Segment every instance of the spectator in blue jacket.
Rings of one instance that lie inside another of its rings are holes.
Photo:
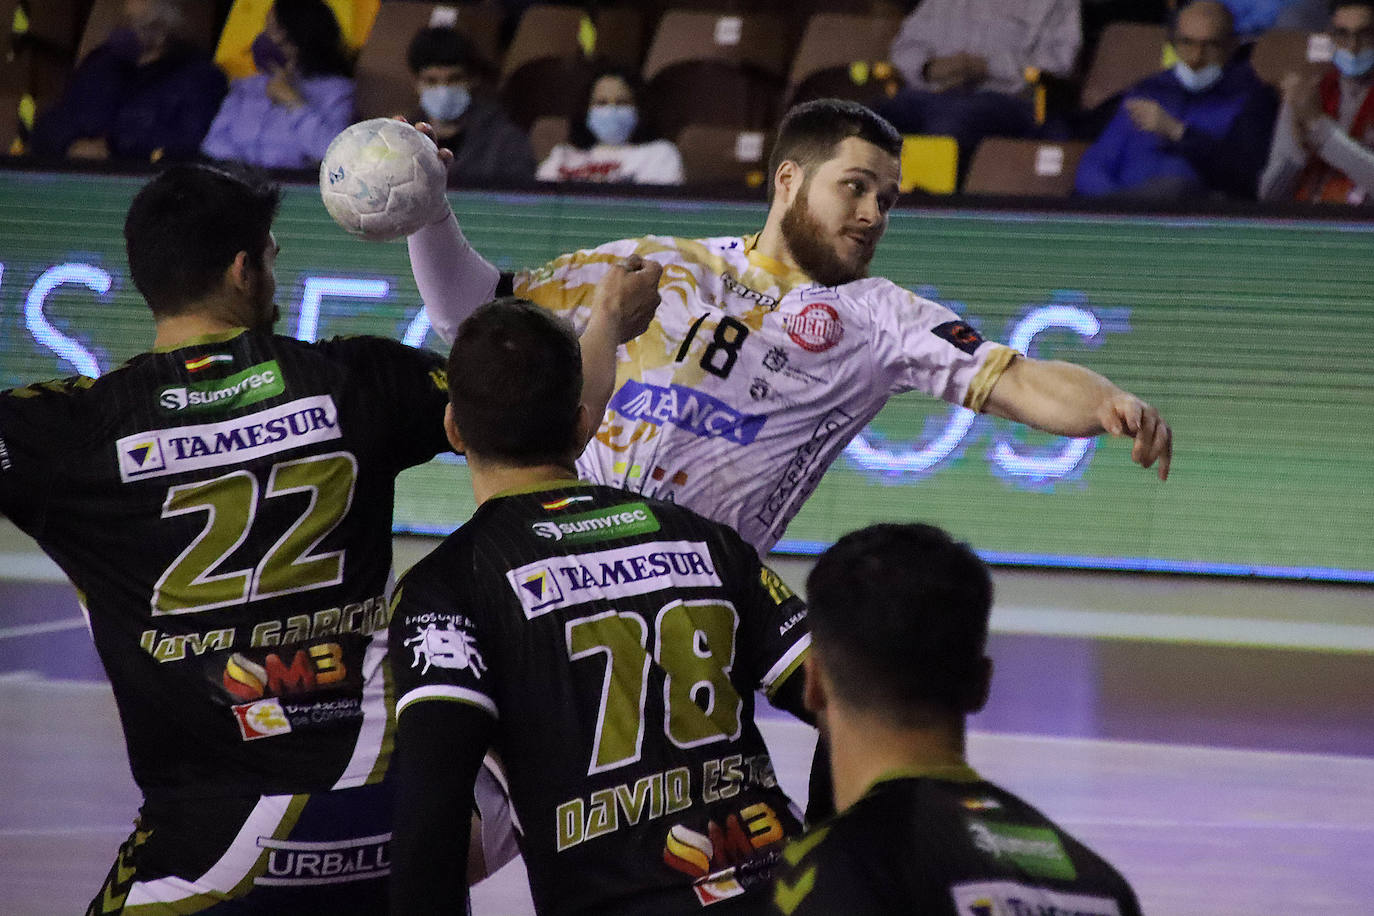
[[[1257,77],[1247,60],[1237,57],[1233,16],[1225,5],[1214,0],[1196,0],[1178,12],[1170,38],[1179,59],[1172,69],[1150,76],[1128,90],[1114,118],[1082,158],[1076,178],[1076,192],[1081,195],[1161,200],[1179,200],[1214,195],[1253,199],[1269,147],[1277,109],[1277,93]]]
[[[206,52],[183,39],[186,0],[125,0],[120,22],[105,42],[93,49],[77,66],[61,99],[39,117],[30,141],[31,151],[44,158],[153,162],[194,157],[227,90],[227,81]]]
[[[252,51],[257,74],[234,80],[201,148],[211,158],[241,162],[263,168],[310,168],[318,165],[333,137],[353,120],[354,90],[350,64],[337,20],[324,0],[275,0],[262,33],[253,41]]]

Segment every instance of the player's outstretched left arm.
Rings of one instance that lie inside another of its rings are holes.
[[[1089,369],[1062,361],[1044,361],[1018,356],[1007,368],[992,389],[984,406],[986,412],[1059,435],[1078,437],[1094,436],[1104,433],[1133,439],[1132,461],[1146,468],[1156,465],[1160,481],[1168,478],[1172,455],[1172,431],[1156,408]]]

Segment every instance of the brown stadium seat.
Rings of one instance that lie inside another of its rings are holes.
[[[580,7],[542,4],[529,7],[522,16],[506,52],[501,71],[500,95],[507,112],[515,123],[527,131],[538,116],[548,115],[570,117],[578,110],[585,97],[590,76],[590,65],[580,38],[591,23],[590,16]]]
[[[836,13],[817,13],[809,19],[793,61],[788,80],[787,105],[818,98],[835,97],[867,102],[884,91],[884,64],[891,75],[896,76],[887,60],[890,46],[900,27],[901,18],[896,16],[876,16]]]
[[[686,185],[728,185],[738,187],[763,188],[767,175],[767,166],[772,136],[771,131],[747,130],[711,124],[690,124],[681,129],[676,142],[683,161],[684,181]]]
[[[1113,22],[1105,27],[1085,76],[1080,96],[1080,107],[1086,111],[1091,111],[1124,91],[1143,78],[1162,69],[1162,58],[1168,30],[1162,25],[1126,22]]]
[[[981,141],[973,157],[963,188],[964,193],[1015,196],[1066,197],[1072,194],[1076,169],[1088,143],[1073,141],[1059,142],[1009,138],[989,137]]]
[[[77,52],[77,61],[83,59],[95,48],[104,42],[118,21],[124,4],[124,0],[95,0],[82,32]],[[187,40],[208,51],[213,51],[217,37],[215,33],[215,4],[202,2],[183,3],[183,8],[187,17],[185,35]]]
[[[499,6],[489,3],[457,5],[453,4],[390,0],[381,4],[368,39],[360,52],[355,71],[355,106],[360,119],[408,114],[417,108],[413,77],[406,62],[406,53],[415,33],[429,26],[452,26],[465,34],[494,69],[499,56],[500,27],[502,14]]]
[[[646,84],[646,103],[654,107],[664,134],[672,138],[689,123],[702,123],[761,130],[772,127],[778,116],[789,51],[783,19],[777,15],[746,13],[739,14],[670,10],[661,20],[646,55],[643,77]]]
[[[569,134],[569,123],[566,117],[546,114],[535,119],[529,131],[530,144],[537,163],[542,163],[557,145],[566,141]]]
[[[1254,46],[1250,58],[1252,66],[1260,78],[1275,88],[1279,88],[1285,75],[1290,72],[1306,76],[1314,76],[1321,73],[1330,65],[1332,48],[1330,37],[1324,34],[1292,29],[1271,29],[1260,36]]]

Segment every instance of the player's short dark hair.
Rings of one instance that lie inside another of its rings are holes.
[[[582,391],[582,364],[579,340],[567,323],[523,298],[503,297],[481,306],[461,324],[448,359],[447,370],[450,400],[456,425],[470,453],[511,466],[530,466],[567,463],[575,456],[577,411]]]
[[[836,146],[848,137],[856,137],[874,145],[894,156],[901,156],[902,136],[888,121],[860,103],[838,99],[818,99],[794,106],[787,112],[779,126],[769,165],[768,193],[770,201],[773,193],[772,179],[783,162],[789,160],[799,163],[807,175],[817,166],[833,157]]]
[[[982,697],[985,649],[993,586],[986,566],[967,544],[956,541],[942,529],[926,524],[878,524],[847,534],[819,557],[807,580],[808,619],[815,647],[838,697],[851,707],[879,714],[898,724],[913,724],[934,709],[956,713],[970,712]]]
[[[1333,15],[1338,10],[1345,7],[1358,6],[1368,8],[1374,13],[1374,0],[1330,0],[1328,7],[1328,14]]]
[[[278,24],[297,48],[297,60],[300,71],[306,76],[340,75],[351,76],[352,70],[351,62],[337,18],[324,0],[274,0],[272,10]]]
[[[133,282],[156,316],[174,315],[215,291],[239,252],[246,252],[254,266],[264,267],[261,261],[281,199],[281,189],[251,169],[235,166],[215,167],[199,164],[174,166],[162,172],[139,191],[127,212],[124,228],[127,257]]]
[[[432,66],[453,66],[463,68],[470,76],[477,77],[486,74],[489,65],[470,38],[459,30],[446,26],[434,26],[418,29],[407,48],[407,64],[412,73],[417,75],[422,69]]]

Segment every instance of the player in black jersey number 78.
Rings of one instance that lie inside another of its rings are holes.
[[[97,379],[73,377],[0,393],[0,510],[37,541],[78,588],[121,715],[133,776],[144,796],[139,818],[89,913],[380,913],[386,906],[390,829],[388,687],[385,664],[394,480],[401,471],[449,449],[441,422],[448,397],[440,356],[372,336],[307,343],[273,333],[276,243],[271,231],[280,191],[247,176],[188,165],[163,172],[136,195],[124,226],[131,274],[154,314],[156,347]],[[620,268],[599,297],[602,316],[582,345],[610,360],[617,340],[642,325],[657,301],[653,268],[631,272]],[[588,385],[603,405],[608,378]]]
[[[464,862],[474,779],[489,747],[503,760],[536,909],[542,914],[632,914],[761,913],[768,907],[769,874],[785,839],[800,832],[799,817],[779,786],[753,716],[756,690],[763,689],[774,705],[802,714],[799,668],[808,644],[803,605],[733,530],[670,503],[577,480],[574,463],[593,421],[577,404],[577,350],[570,328],[530,302],[500,299],[478,310],[460,329],[450,360],[450,442],[467,454],[479,509],[467,523],[407,573],[398,586],[391,626],[398,715],[398,759],[392,913],[459,913],[466,889],[454,862]]]

